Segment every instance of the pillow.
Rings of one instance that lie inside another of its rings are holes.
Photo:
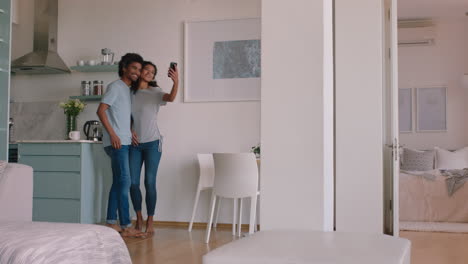
[[[435,150],[425,151],[416,150],[412,149],[404,148],[402,161],[401,170],[412,171],[426,171],[433,170],[434,166]]]
[[[468,147],[465,147],[461,149],[452,152],[441,148],[435,147],[436,153],[436,168],[439,169],[444,169],[448,170],[453,169],[461,169],[468,168]]]

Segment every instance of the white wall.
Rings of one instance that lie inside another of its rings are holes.
[[[336,194],[336,231],[344,231],[383,233],[383,228],[383,60],[383,1],[369,0],[335,0],[335,26],[336,100]]]
[[[435,146],[451,149],[457,149],[462,147],[468,145],[468,120],[466,116],[468,112],[467,95],[468,86],[463,86],[462,81],[462,77],[464,73],[468,73],[468,34],[466,30],[468,25],[467,18],[444,18],[436,19],[436,44],[432,46],[404,47],[399,47],[399,88],[412,88],[436,86],[442,85],[447,87],[448,100],[447,119],[448,131],[435,133],[400,133],[400,142],[407,147],[421,149],[429,149]]]
[[[126,0],[60,0],[59,5],[58,42],[59,53],[69,66],[74,65],[78,59],[90,59],[98,57],[101,48],[110,48],[116,51],[119,57],[127,52],[138,52],[147,59],[154,61],[159,67],[160,72],[157,77],[160,86],[168,92],[172,85],[166,74],[170,61],[177,61],[183,70],[183,21],[188,20],[209,20],[260,17],[260,0],[188,0],[184,1],[144,0],[130,2]],[[181,78],[181,90],[175,102],[160,111],[160,128],[165,137],[164,151],[158,175],[158,201],[155,219],[161,221],[189,221],[198,178],[198,167],[196,161],[196,153],[223,152],[246,152],[260,141],[260,102],[212,103],[182,103],[183,83]],[[115,73],[73,73],[69,75],[17,76],[12,78],[12,99],[19,102],[50,101],[56,103],[70,96],[80,94],[80,80],[104,80],[106,84],[119,77]],[[13,38],[13,59],[32,50],[32,32],[33,0],[20,0],[21,20],[19,25],[14,25]],[[209,194],[202,194],[196,221],[206,221]],[[79,127],[84,121],[97,118],[95,114],[97,103],[90,103],[84,113],[79,116]],[[221,213],[221,222],[231,222],[232,203],[225,203]],[[65,126],[64,120],[57,120],[55,126]]]
[[[333,90],[332,78],[331,35],[331,1],[292,0],[288,1],[274,0],[263,0],[262,5],[262,113],[261,136],[262,140],[261,189],[261,221],[262,229],[276,229],[287,228],[294,229],[333,230],[333,173],[330,169],[332,154],[327,147],[332,148],[330,141],[330,107],[333,98],[331,93],[323,91],[326,89]]]

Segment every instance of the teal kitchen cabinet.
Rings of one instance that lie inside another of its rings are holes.
[[[7,160],[8,154],[8,131],[9,123],[8,125],[9,115],[10,79],[11,44],[10,46],[11,24],[11,0],[0,0],[0,160]]]
[[[33,213],[33,221],[61,222],[74,223],[99,223],[105,221],[108,194],[111,182],[110,160],[105,153],[101,144],[88,141],[19,141],[18,146],[19,163],[31,166],[34,172]]]

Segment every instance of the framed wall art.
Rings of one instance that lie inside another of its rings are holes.
[[[416,88],[416,105],[417,127],[417,132],[440,132],[447,131],[447,91],[446,87],[433,87],[429,88]]]
[[[184,102],[190,102],[248,101],[260,100],[261,54],[261,24],[259,18],[247,19],[186,22],[185,26],[184,83]]]

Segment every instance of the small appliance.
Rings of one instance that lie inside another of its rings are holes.
[[[85,135],[87,140],[100,141],[102,141],[102,134],[103,136],[101,124],[99,121],[95,120],[90,120],[85,123],[83,127],[83,131]]]

